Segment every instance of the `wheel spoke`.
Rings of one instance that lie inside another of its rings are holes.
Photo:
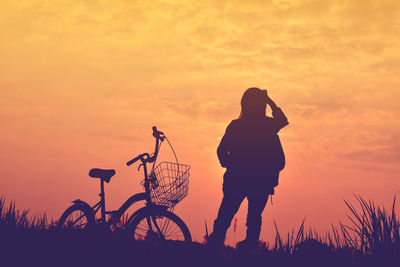
[[[69,210],[67,210],[65,215],[61,218],[59,223],[59,227],[64,228],[80,229],[84,229],[88,224],[88,218],[86,213],[82,209],[78,207],[79,208],[73,208]]]
[[[175,233],[182,233],[181,229],[176,225],[175,224],[173,230],[169,231],[173,233],[170,233],[167,235],[167,233],[164,235],[168,236],[170,236],[174,234]]]
[[[187,240],[187,234],[184,233],[184,229],[180,222],[176,220],[173,214],[167,211],[163,211],[157,214],[149,215],[144,214],[138,216],[133,222],[130,228],[134,238],[136,239],[153,240],[172,240],[183,241]],[[188,234],[190,239],[190,232],[189,234]]]
[[[183,235],[181,230],[179,229],[169,234],[168,236],[179,236],[177,235],[182,236]]]

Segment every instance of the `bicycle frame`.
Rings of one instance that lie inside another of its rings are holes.
[[[145,192],[138,193],[134,195],[133,195],[127,200],[124,203],[118,210],[108,211],[106,211],[105,206],[105,199],[104,188],[101,193],[99,195],[101,198],[99,202],[98,202],[93,206],[91,208],[93,212],[93,217],[97,214],[99,210],[101,210],[101,214],[99,219],[101,223],[108,225],[106,226],[108,227],[118,222],[127,209],[134,204],[141,201],[145,201],[147,197]],[[110,219],[106,221],[106,215],[111,215]],[[84,201],[78,200],[82,203]],[[147,207],[148,203],[146,203]]]
[[[101,191],[99,195],[100,197],[100,201],[91,207],[94,217],[100,209],[101,215],[100,219],[101,223],[106,224],[108,227],[115,223],[117,223],[128,208],[137,202],[142,201],[146,201],[145,206],[154,205],[151,200],[150,193],[150,185],[147,166],[148,161],[142,159],[142,163],[139,167],[143,166],[143,171],[145,179],[144,180],[144,184],[145,192],[135,194],[128,199],[124,203],[118,210],[110,211],[106,211],[105,204],[105,199],[104,182],[101,178],[100,183]],[[152,156],[152,160],[155,161],[157,157],[159,148],[159,138],[156,138],[156,142],[154,155]],[[111,217],[107,222],[106,215],[111,215]]]
[[[132,196],[127,200],[124,203],[118,210],[110,211],[106,211],[105,202],[104,180],[100,178],[100,183],[101,191],[99,195],[101,200],[93,206],[91,206],[87,203],[79,199],[72,202],[76,203],[80,203],[91,209],[92,213],[91,216],[95,217],[95,216],[100,209],[101,213],[100,222],[108,227],[118,222],[127,209],[131,206],[137,202],[142,201],[146,201],[145,207],[139,209],[130,217],[133,217],[147,207],[158,208],[168,208],[162,206],[156,205],[152,203],[150,195],[150,183],[148,174],[147,163],[154,163],[157,158],[161,142],[164,140],[165,136],[163,133],[158,131],[156,127],[153,127],[153,135],[156,139],[155,149],[153,154],[144,153],[131,160],[126,164],[129,166],[140,159],[142,163],[140,164],[138,170],[143,165],[144,178],[145,176],[144,183],[145,192],[138,193]],[[107,222],[106,215],[111,215],[110,219]]]

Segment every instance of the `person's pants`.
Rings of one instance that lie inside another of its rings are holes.
[[[260,192],[247,190],[241,190],[237,188],[233,190],[224,186],[223,190],[224,194],[222,202],[218,212],[218,216],[214,222],[214,226],[212,236],[213,242],[223,244],[228,229],[234,216],[238,210],[243,200],[247,197],[248,201],[247,228],[246,241],[250,243],[257,243],[259,239],[262,221],[262,213],[267,203],[269,194],[264,192]]]

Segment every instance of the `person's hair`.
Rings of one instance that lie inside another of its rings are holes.
[[[245,119],[249,118],[253,118],[265,116],[266,106],[266,97],[264,92],[260,89],[255,87],[251,87],[246,90],[243,95],[241,101],[241,112],[239,118],[243,118]]]

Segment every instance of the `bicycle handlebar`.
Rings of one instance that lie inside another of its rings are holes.
[[[131,165],[140,159],[142,162],[143,163],[151,163],[155,161],[158,155],[159,149],[159,144],[161,139],[161,143],[166,138],[163,132],[157,130],[156,126],[151,127],[153,131],[153,135],[156,139],[155,149],[153,154],[151,157],[148,153],[144,153],[139,155],[133,159],[127,162],[127,166],[129,166]]]
[[[129,166],[131,165],[140,159],[140,157],[139,156],[135,157],[135,158],[131,160],[126,163],[128,167]]]
[[[138,156],[131,160],[126,163],[128,167],[129,166],[133,164],[140,159],[140,160],[144,161],[146,160],[145,155],[147,158],[151,158],[150,157],[148,153],[144,153],[139,155]]]

